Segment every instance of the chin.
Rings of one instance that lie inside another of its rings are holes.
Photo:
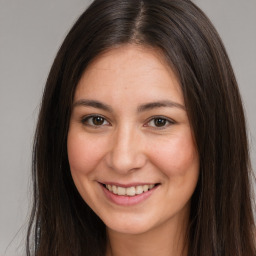
[[[151,230],[155,229],[160,223],[153,218],[154,219],[150,218],[134,216],[134,218],[122,218],[118,220],[115,217],[115,222],[111,221],[107,222],[105,222],[107,229],[109,229],[113,231],[121,234],[136,235],[137,235],[149,232]]]
[[[139,226],[135,224],[131,223],[130,222],[128,226],[127,224],[122,226],[120,225],[106,226],[107,228],[113,231],[121,234],[134,235],[139,235],[148,232],[150,229],[151,228],[147,225],[139,225]]]

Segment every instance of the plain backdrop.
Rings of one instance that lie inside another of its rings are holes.
[[[34,130],[43,89],[51,64],[60,45],[71,26],[91,1],[73,0],[45,0],[41,1],[29,0],[0,0],[0,256],[5,256],[25,255],[24,248],[26,228],[31,198],[31,155]],[[255,77],[256,71],[256,0],[193,0],[197,5],[202,8],[215,25],[221,36],[228,52],[239,84],[247,116],[252,160],[254,170],[256,166],[256,114],[256,81]]]

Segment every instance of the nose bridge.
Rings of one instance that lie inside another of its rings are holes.
[[[108,158],[108,163],[112,169],[118,172],[122,173],[126,173],[133,170],[141,168],[145,163],[146,159],[143,150],[143,144],[141,139],[140,132],[136,128],[129,124],[124,124],[121,126],[117,127],[114,133],[112,138],[111,147]]]

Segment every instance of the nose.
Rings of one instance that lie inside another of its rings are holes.
[[[135,127],[124,126],[117,129],[112,135],[110,144],[110,148],[108,152],[106,157],[107,161],[107,165],[116,172],[120,174],[126,174],[133,171],[138,170],[143,167],[146,163],[147,158],[144,151],[145,147],[143,141],[142,134],[141,136],[140,131],[136,131]]]

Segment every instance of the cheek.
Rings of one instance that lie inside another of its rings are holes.
[[[193,173],[197,173],[199,169],[199,163],[198,154],[196,149],[191,135],[186,133],[178,136],[174,136],[173,138],[164,141],[156,146],[153,153],[155,157],[154,158],[157,166],[159,166],[166,176],[174,176],[172,177],[179,176],[185,176],[189,175]]]
[[[68,156],[71,172],[73,176],[73,174],[80,175],[88,175],[94,170],[96,166],[99,162],[101,157],[100,147],[97,146],[97,143],[91,141],[83,135],[79,135],[79,133],[77,133],[70,131],[68,135],[67,148],[68,152]]]

